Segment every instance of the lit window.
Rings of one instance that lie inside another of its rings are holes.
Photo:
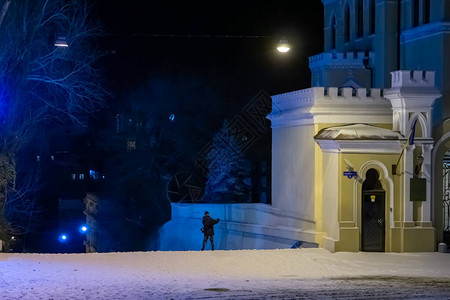
[[[89,170],[89,174],[90,178],[94,180],[98,180],[98,172],[97,172],[93,170]]]
[[[76,174],[71,174],[71,178],[72,180],[76,180]]]
[[[129,138],[127,142],[127,150],[130,151],[136,150],[136,142],[134,138]]]
[[[79,178],[80,180],[84,180],[84,174],[79,174]]]

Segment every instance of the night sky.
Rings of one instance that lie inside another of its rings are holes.
[[[140,172],[145,165],[145,174],[152,174],[137,154],[126,161],[117,153],[101,152],[116,140],[110,133],[115,131],[116,116],[131,118],[131,106],[145,105],[144,111],[156,119],[155,127],[165,139],[160,148],[173,156],[176,149],[183,154],[184,164],[178,160],[179,165],[167,167],[167,172],[185,169],[211,140],[213,135],[221,128],[223,121],[239,115],[244,107],[262,90],[271,95],[310,87],[308,57],[323,51],[323,9],[321,0],[261,1],[144,1],[89,0],[92,5],[92,20],[99,22],[104,32],[93,40],[94,45],[106,54],[96,64],[109,94],[105,109],[94,116],[92,135],[99,148],[89,158],[103,170],[126,168],[136,161],[140,167],[132,170]],[[46,250],[39,251],[68,251],[68,248],[54,250],[55,244],[45,242],[54,240],[57,228],[55,217],[56,204],[54,200],[47,227],[48,238],[41,238],[38,231],[34,241]],[[144,215],[144,220],[163,221],[170,216],[167,212],[168,203],[164,202],[162,208],[150,201],[160,200],[155,193],[146,193],[145,204],[159,208],[150,211],[154,214],[164,211],[159,217]],[[293,45],[291,51],[283,55],[276,51],[276,45],[283,36]],[[265,144],[259,151],[270,158],[270,139],[263,140],[267,135],[261,138]],[[168,116],[176,112],[177,120],[170,123]],[[142,157],[148,158],[148,148],[143,148]],[[114,184],[124,190],[131,187],[118,184]],[[128,249],[145,249],[136,247],[132,245]],[[101,156],[99,163],[93,160]],[[31,249],[32,236],[28,241]],[[63,247],[72,247],[69,242]],[[84,248],[80,240],[79,249]],[[135,238],[141,243],[143,238]]]
[[[262,89],[270,95],[310,87],[310,75],[307,57],[321,52],[323,48],[323,8],[320,0],[306,1],[204,1],[124,1],[96,0],[93,13],[103,25],[104,34],[99,40],[99,45],[109,53],[102,61],[101,68],[105,75],[106,86],[117,99],[125,92],[137,87],[150,78],[164,77],[165,78],[196,77],[208,88],[217,91],[217,98],[227,99],[237,106],[242,106]],[[289,53],[282,55],[275,50],[277,44],[281,37],[286,37],[293,46]]]

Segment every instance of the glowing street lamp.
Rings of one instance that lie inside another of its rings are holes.
[[[290,49],[290,45],[287,40],[283,38],[284,39],[281,39],[277,46],[277,50],[281,53],[285,53],[289,51]]]
[[[57,36],[57,37],[54,44],[55,47],[68,47],[68,43],[67,42],[66,37],[62,36]]]
[[[84,225],[80,227],[79,230],[80,233],[86,233],[88,231],[88,227],[85,225]]]
[[[59,242],[63,243],[67,241],[68,240],[68,236],[66,234],[62,233],[59,237],[59,239],[58,237]]]

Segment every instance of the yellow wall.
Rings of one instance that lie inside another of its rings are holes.
[[[397,163],[399,157],[398,153],[384,154],[346,153],[335,153],[338,158],[338,165],[337,178],[333,179],[324,175],[322,185],[326,187],[338,183],[337,212],[335,207],[324,200],[322,208],[323,224],[324,233],[322,234],[321,245],[331,251],[361,251],[361,209],[362,184],[365,179],[367,170],[373,168],[379,172],[379,179],[385,192],[385,252],[434,251],[435,239],[435,229],[428,223],[419,226],[410,222],[403,222],[404,199],[402,181],[402,174],[392,175],[392,165]],[[349,179],[342,173],[348,169],[345,161],[350,162],[360,178]],[[333,213],[337,213],[337,224],[339,228],[337,236],[335,230],[330,230],[330,221],[334,223],[334,218],[330,217]],[[322,174],[328,168],[326,165],[328,160],[324,158],[322,168]],[[323,199],[327,199],[326,192],[327,188],[323,188]],[[327,153],[323,157],[331,155]]]
[[[360,249],[361,231],[361,206],[362,184],[366,177],[366,172],[373,167],[378,172],[380,181],[385,192],[385,222],[386,226],[385,241],[385,250],[389,252],[390,246],[390,225],[395,218],[394,213],[399,207],[400,202],[396,204],[395,190],[399,190],[394,187],[398,185],[399,179],[392,176],[391,171],[392,165],[397,163],[399,155],[395,153],[391,154],[341,154],[341,170],[340,174],[347,169],[344,160],[345,159],[354,165],[354,170],[358,172],[359,179],[349,179],[341,175],[340,205],[341,209],[340,221],[351,223],[358,229],[358,235],[359,239],[351,242],[343,243],[342,248],[355,249]]]
[[[417,222],[420,218],[420,209],[421,203],[412,204],[405,201],[404,187],[405,178],[403,160],[400,152],[384,153],[374,153],[377,141],[373,141],[374,145],[373,153],[361,153],[323,152],[317,144],[315,148],[315,202],[314,207],[317,234],[316,241],[322,247],[332,251],[361,251],[361,210],[362,184],[365,179],[367,171],[372,168],[376,169],[379,175],[379,179],[385,192],[385,252],[435,251],[435,231],[430,222]],[[359,177],[350,179],[343,175],[343,171],[349,171],[346,161],[351,163],[353,170],[357,172]],[[405,222],[405,211],[409,205],[413,208],[415,222]],[[342,124],[315,124],[315,133],[324,128],[341,125]],[[390,129],[391,124],[379,124],[374,126]],[[397,165],[397,173],[392,175],[392,165]],[[372,147],[369,141],[368,148]]]

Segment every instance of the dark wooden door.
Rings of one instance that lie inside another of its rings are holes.
[[[385,192],[377,190],[369,190],[363,191],[362,208],[362,251],[385,252]]]

